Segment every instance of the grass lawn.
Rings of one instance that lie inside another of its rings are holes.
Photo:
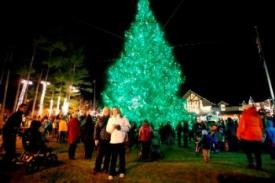
[[[187,183],[192,182],[201,182],[205,183],[209,182],[213,183],[220,182],[228,182],[232,183],[239,182],[275,182],[275,160],[271,160],[268,154],[262,154],[264,172],[246,168],[246,159],[243,153],[238,153],[224,152],[211,155],[210,163],[204,163],[201,156],[194,153],[192,148],[186,149],[175,147],[162,146],[162,153],[163,151],[165,156],[162,160],[151,162],[141,162],[137,161],[137,155],[136,148],[127,153],[127,157],[126,168],[127,170],[125,178],[120,179],[116,176],[113,182],[142,183],[173,183],[182,182]],[[67,145],[60,145],[52,141],[49,146],[53,147],[58,154],[58,158],[60,162],[58,166],[48,168],[42,167],[36,172],[27,176],[22,167],[12,171],[5,170],[4,165],[1,163],[0,182],[9,182],[30,183],[34,182],[57,183],[89,183],[96,182],[100,183],[105,182],[111,182],[107,180],[107,174],[92,175],[92,170],[95,158],[94,153],[92,160],[84,160],[83,149],[82,144],[78,144],[76,160],[68,160],[67,149]],[[22,150],[19,145],[19,151]]]

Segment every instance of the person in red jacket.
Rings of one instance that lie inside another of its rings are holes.
[[[149,158],[150,152],[151,141],[153,132],[152,129],[149,124],[147,120],[146,119],[141,127],[140,126],[139,133],[139,141],[141,144],[141,160],[145,160]]]
[[[73,113],[68,123],[68,136],[69,152],[68,150],[69,159],[75,159],[75,154],[76,148],[80,138],[80,123],[78,119],[77,118],[77,114],[75,113]]]
[[[248,163],[248,168],[255,168],[259,170],[262,169],[261,152],[261,147],[263,136],[263,122],[260,115],[258,113],[255,106],[248,106],[243,112],[240,119],[237,130],[237,136],[240,141],[247,158],[249,165]],[[253,155],[254,153],[255,157],[256,164],[254,164],[252,153]]]

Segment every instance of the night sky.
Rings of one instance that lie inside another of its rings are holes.
[[[270,97],[269,90],[263,66],[259,59],[255,38],[255,31],[254,26],[257,24],[266,60],[273,86],[275,83],[275,66],[274,35],[275,31],[274,10],[270,3],[259,1],[241,3],[237,1],[191,0],[151,0],[151,6],[157,19],[162,26],[168,41],[174,50],[177,61],[181,64],[183,72],[186,77],[186,82],[181,88],[182,96],[189,88],[213,102],[226,101],[232,104],[238,104],[252,96],[256,102]],[[136,13],[136,0],[95,0],[88,2],[75,2],[75,4],[28,4],[5,5],[1,6],[1,20],[0,53],[2,64],[6,49],[12,46],[14,50],[14,62],[18,63],[31,58],[31,39],[39,35],[43,35],[54,40],[62,40],[84,47],[85,61],[91,75],[91,81],[95,79],[97,83],[97,95],[104,89],[105,77],[105,71],[115,60],[123,49],[124,33],[129,27]]]

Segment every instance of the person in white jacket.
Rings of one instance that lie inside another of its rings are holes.
[[[120,110],[116,107],[115,107],[113,108],[112,109],[112,114],[108,121],[106,128],[106,131],[111,134],[110,144],[111,154],[111,162],[109,170],[109,175],[107,179],[112,180],[114,175],[116,174],[115,170],[117,161],[117,157],[119,156],[119,178],[123,178],[125,174],[125,140],[127,136],[127,134],[130,128],[130,125],[127,119],[127,118],[121,116]]]

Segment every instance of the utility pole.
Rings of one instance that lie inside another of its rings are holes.
[[[265,59],[263,52],[262,47],[260,40],[258,29],[257,25],[256,27],[255,25],[256,37],[256,42],[258,49],[259,57],[260,61],[264,62],[263,63],[263,67],[264,65],[265,72],[267,79],[268,83],[271,96],[273,102],[275,98],[274,99],[274,94],[270,78],[268,70]]]
[[[94,88],[93,93],[94,94],[93,97],[93,108],[95,112],[96,108],[96,80],[93,80],[93,84]]]

